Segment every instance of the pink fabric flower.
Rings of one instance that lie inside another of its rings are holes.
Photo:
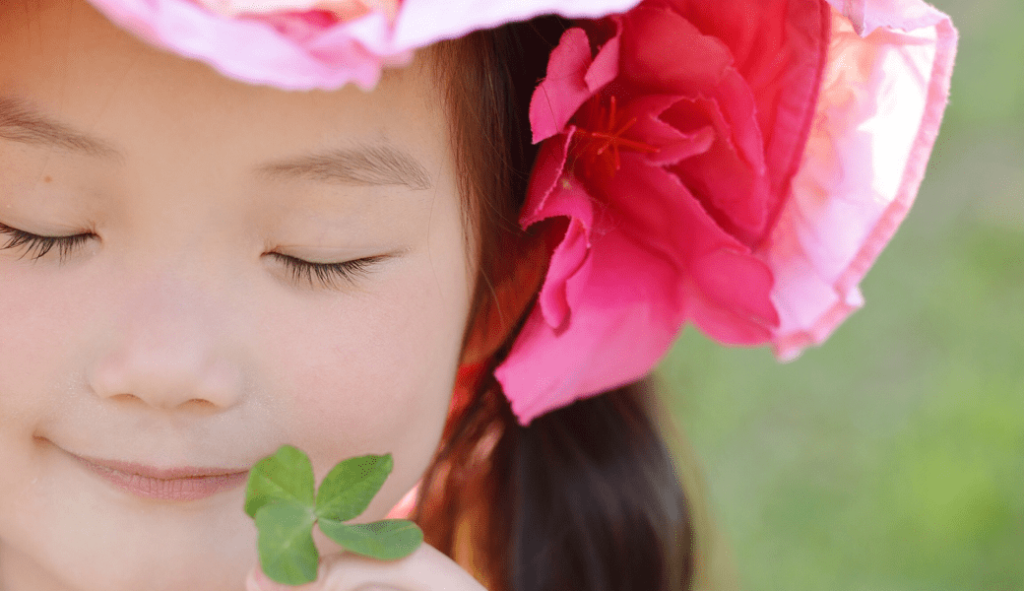
[[[521,220],[523,227],[553,217],[566,219],[565,236],[554,251],[540,297],[510,355],[496,373],[522,425],[548,411],[634,380],[653,370],[687,320],[722,343],[743,345],[772,344],[781,358],[790,358],[806,345],[820,342],[862,301],[856,285],[897,227],[916,193],[945,106],[957,35],[947,17],[918,0],[736,0],[728,3],[687,0],[648,0],[626,14],[589,22],[566,32],[550,59],[547,77],[535,91],[530,113],[535,142],[543,141]]]
[[[571,18],[589,18],[629,9],[640,0],[518,0],[512,3],[489,0],[272,0],[88,0],[114,22],[155,46],[207,63],[226,76],[248,83],[269,85],[288,90],[335,89],[351,82],[368,91],[377,85],[383,68],[409,64],[415,49],[481,29],[542,14],[559,14]]]

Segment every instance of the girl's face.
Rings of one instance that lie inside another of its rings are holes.
[[[445,420],[469,308],[474,264],[469,260],[445,117],[428,60],[388,74],[372,94],[348,87],[336,92],[291,93],[229,81],[202,65],[150,48],[114,27],[81,0],[6,3],[0,12],[0,227],[0,287],[0,583],[5,591],[65,589],[222,591],[239,588],[256,559],[255,528],[243,511],[244,475],[189,481],[184,475],[241,473],[286,442],[309,452],[318,478],[343,457],[392,452],[396,469],[360,521],[380,519],[420,477],[435,450]],[[85,457],[128,473],[119,486],[88,467]],[[42,236],[80,236],[51,248],[16,231]],[[300,261],[347,264],[312,269]]]

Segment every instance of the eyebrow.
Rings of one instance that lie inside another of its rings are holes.
[[[93,157],[117,160],[123,160],[123,155],[108,143],[72,129],[67,125],[49,119],[17,99],[6,97],[0,97],[0,138],[28,144],[47,145]]]
[[[415,190],[426,190],[432,187],[430,176],[423,165],[407,153],[390,144],[382,143],[333,150],[262,166],[257,171],[267,177],[303,179],[322,182],[362,186],[376,186],[403,185]]]
[[[431,178],[424,166],[408,153],[389,143],[379,143],[324,151],[258,166],[257,174],[268,178],[300,179],[333,184],[364,186],[406,186],[415,190],[429,190],[432,186]],[[17,98],[0,97],[0,138],[22,143],[49,146],[92,157],[124,162],[125,156],[107,141],[90,136],[56,120],[51,119]]]

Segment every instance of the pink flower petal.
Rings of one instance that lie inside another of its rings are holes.
[[[593,212],[592,206],[588,200],[585,208],[578,205],[582,202],[576,199],[558,199],[557,195],[562,191],[572,189],[572,185],[566,187],[565,166],[570,145],[569,138],[576,128],[571,125],[565,133],[542,144],[537,157],[536,172],[531,178],[526,202],[520,215],[520,222],[525,228],[544,219],[556,216],[563,216],[580,219],[588,229],[592,226]]]
[[[675,7],[646,8],[642,6],[623,17],[624,34],[623,65],[628,87],[635,84],[652,92],[666,92],[682,94],[694,100],[677,106],[661,118],[683,131],[705,126],[709,120],[717,131],[717,140],[708,152],[699,157],[680,162],[675,169],[688,186],[706,205],[724,227],[751,245],[761,240],[773,202],[765,159],[764,141],[757,119],[756,100],[747,83],[734,66],[734,57],[723,41],[698,28],[684,17],[688,7],[699,3],[675,2]],[[763,16],[759,7],[746,6],[714,11],[719,22],[738,15],[748,19],[753,15]],[[758,21],[757,30],[770,29]],[[783,28],[783,21],[780,17],[778,27]]]
[[[534,417],[588,395],[637,379],[650,371],[651,359],[660,358],[671,344],[682,321],[679,311],[675,269],[665,261],[644,258],[644,248],[620,233],[610,233],[594,242],[586,267],[578,276],[586,281],[570,279],[570,288],[579,291],[567,329],[556,330],[545,321],[537,307],[532,311],[508,358],[495,372],[504,389],[521,424],[527,425]],[[642,264],[644,273],[635,272]]]
[[[760,345],[769,340],[778,321],[778,315],[771,303],[770,294],[776,279],[768,266],[745,251],[725,248],[704,255],[693,263],[690,275],[693,294],[690,299],[689,316],[697,326],[710,337],[724,344],[743,345]]]
[[[773,284],[772,275],[768,266],[753,256],[749,248],[719,226],[676,177],[658,166],[653,166],[638,155],[623,156],[622,170],[608,182],[607,191],[609,195],[621,195],[612,212],[614,227],[647,245],[648,249],[674,261],[678,269],[683,303],[687,317],[712,337],[731,344],[759,344],[767,341],[779,320],[770,296]]]
[[[718,39],[704,35],[677,12],[659,5],[649,6],[643,5],[623,16],[622,57],[622,73],[627,87],[636,87],[652,93],[695,95],[718,85],[733,61],[727,46]]]
[[[637,379],[664,355],[687,317],[717,338],[740,343],[765,342],[777,320],[769,295],[773,281],[766,265],[752,256],[747,248],[720,229],[671,173],[645,162],[639,154],[623,154],[621,171],[602,189],[604,195],[590,195],[571,180],[556,185],[544,201],[544,210],[531,212],[533,220],[578,211],[593,212],[589,256],[581,257],[583,225],[572,226],[552,257],[550,271],[541,293],[541,301],[556,302],[558,316],[538,306],[533,310],[506,361],[495,371],[521,423],[527,425],[534,416],[588,395]]]
[[[906,214],[918,190],[945,109],[958,36],[948,17],[917,0],[881,0],[874,2],[831,2],[848,10],[848,16],[836,9],[832,13],[833,36],[815,118],[800,169],[793,181],[792,194],[763,253],[778,280],[774,296],[782,323],[773,341],[777,355],[784,359],[794,358],[807,345],[823,342],[846,316],[863,303],[857,285]]]
[[[591,246],[590,239],[590,228],[586,227],[579,219],[571,218],[562,240],[553,252],[546,278],[538,299],[538,304],[545,322],[557,333],[565,330],[573,308],[578,304],[578,289],[570,291],[570,285],[576,286],[585,285],[587,272],[590,268],[587,262]],[[582,191],[582,187],[576,187],[577,191]]]
[[[689,190],[698,196],[715,215],[720,225],[748,245],[756,243],[760,238],[767,220],[769,197],[769,186],[760,131],[756,122],[753,98],[734,70],[723,78],[723,84],[727,89],[710,89],[721,100],[702,97],[681,101],[662,116],[665,121],[681,129],[703,128],[709,121],[715,131],[715,140],[709,149],[693,158],[681,161],[670,169],[682,179]],[[722,109],[729,109],[728,117]]]
[[[726,45],[733,60],[733,66],[752,93],[759,130],[763,135],[763,150],[770,186],[768,207],[769,221],[774,220],[788,189],[786,185],[797,168],[813,115],[827,50],[831,18],[829,6],[819,0],[730,0],[730,10],[722,10],[717,3],[674,0],[673,5],[704,34],[714,37]]]
[[[550,57],[549,71],[558,72],[557,77],[546,79],[539,84],[532,96],[530,110],[530,119],[533,132],[533,143],[538,143],[560,132],[568,125],[569,121],[584,103],[618,75],[619,43],[617,38],[609,40],[592,60],[590,42],[585,32],[579,28],[571,28],[565,32]]]
[[[666,166],[671,165],[706,152],[710,149],[716,138],[716,133],[713,127],[705,126],[686,132],[664,121],[662,116],[669,108],[686,99],[678,96],[662,95],[645,95],[628,102],[622,109],[624,120],[636,119],[636,123],[630,128],[626,136],[629,139],[646,143],[657,148],[658,152],[648,155],[651,163]]]
[[[584,31],[578,28],[572,28],[565,32],[550,57],[549,70],[559,72],[557,79],[549,78],[539,84],[531,99],[530,118],[533,134],[533,142],[538,143],[562,131],[582,104],[594,94],[586,81],[586,74],[592,62],[590,43]]]

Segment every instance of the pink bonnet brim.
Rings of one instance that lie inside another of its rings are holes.
[[[817,107],[800,166],[792,182],[791,195],[765,251],[777,280],[773,298],[782,321],[772,345],[781,359],[791,359],[808,345],[822,343],[850,312],[864,304],[858,284],[905,217],[918,191],[946,107],[958,36],[948,16],[917,0],[859,1],[829,0],[832,5],[832,34]]]

